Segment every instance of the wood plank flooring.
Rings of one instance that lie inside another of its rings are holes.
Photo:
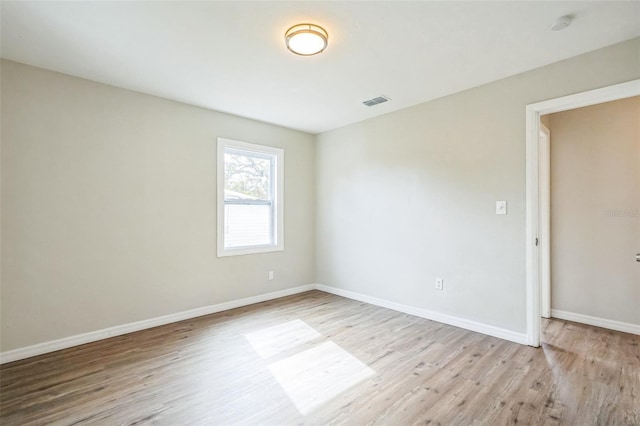
[[[311,292],[142,331],[3,365],[0,369],[0,423],[4,425],[84,424],[127,425],[147,424],[170,425],[293,424],[480,425],[523,424],[556,425],[640,425],[640,337],[560,320],[544,321],[544,347],[536,349],[313,290]]]

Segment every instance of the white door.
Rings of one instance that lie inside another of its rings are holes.
[[[551,296],[550,291],[551,284],[550,279],[550,188],[550,147],[551,137],[550,130],[542,123],[540,124],[539,145],[539,184],[540,222],[539,226],[540,256],[540,270],[541,294],[541,316],[545,318],[550,318],[551,314],[550,300]]]

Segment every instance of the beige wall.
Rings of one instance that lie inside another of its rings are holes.
[[[526,104],[640,77],[640,39],[634,40],[474,89],[319,135],[315,149],[311,135],[136,93],[2,60],[2,194],[1,351],[5,351],[68,336],[313,282],[317,282],[518,331],[525,329],[524,214],[525,185],[524,108]],[[286,149],[285,252],[216,259],[215,233],[215,141],[218,136],[282,147]],[[495,200],[508,200],[508,216],[495,216]],[[435,277],[444,277],[444,292],[433,288]],[[276,270],[276,280],[266,281],[267,270]]]
[[[314,148],[312,135],[153,97],[2,60],[2,224],[1,351],[5,351],[77,334],[314,282]],[[285,251],[216,259],[216,140],[218,136],[285,148]],[[275,270],[275,281],[267,281],[267,270]]]
[[[317,282],[403,304],[448,314],[518,332],[525,332],[525,106],[531,103],[640,78],[640,39],[636,39],[519,75],[322,134],[317,139]],[[496,200],[508,200],[508,216],[495,215]],[[444,277],[444,292],[434,289],[435,277]]]
[[[640,250],[640,96],[550,115],[551,147],[551,304],[553,309],[635,324],[640,324],[640,264],[636,263],[634,257]]]

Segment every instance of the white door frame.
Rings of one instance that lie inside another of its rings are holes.
[[[541,221],[539,191],[540,184],[539,175],[540,166],[539,151],[540,115],[558,112],[640,95],[640,79],[576,94],[527,105],[526,110],[526,274],[527,342],[530,346],[539,347],[541,339],[541,301],[540,260],[542,256],[541,250],[549,244],[538,245],[540,237]]]
[[[540,270],[541,302],[541,317],[550,318],[551,310],[551,302],[550,249],[551,236],[550,225],[550,184],[551,138],[550,131],[544,124],[540,123],[539,142],[539,184],[538,188],[539,194],[539,242]]]

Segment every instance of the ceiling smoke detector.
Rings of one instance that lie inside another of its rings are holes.
[[[549,28],[553,31],[559,31],[564,29],[568,27],[571,23],[573,19],[573,15],[566,15],[557,19]]]
[[[363,100],[363,104],[369,107],[382,103],[386,102],[390,100],[391,99],[383,95],[381,95],[381,96],[364,101]]]

